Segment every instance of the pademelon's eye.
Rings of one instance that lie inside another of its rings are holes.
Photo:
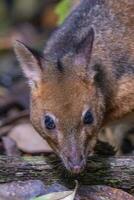
[[[56,128],[55,122],[54,122],[53,118],[47,115],[46,114],[44,121],[46,129],[51,130]]]
[[[83,123],[86,125],[92,124],[94,120],[93,117],[93,116],[91,112],[91,111],[88,110],[85,114],[83,119]]]

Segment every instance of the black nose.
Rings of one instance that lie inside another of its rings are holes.
[[[86,165],[86,162],[84,157],[82,156],[81,155],[79,159],[78,159],[70,157],[68,157],[68,165],[70,170],[73,174],[77,174],[81,173],[84,169]]]

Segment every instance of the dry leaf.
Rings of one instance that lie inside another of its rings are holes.
[[[76,182],[76,186],[74,191],[70,191],[58,192],[52,193],[39,197],[38,197],[32,200],[74,200],[78,186],[78,182]]]
[[[9,132],[9,137],[13,139],[16,143],[20,150],[21,150],[27,153],[38,153],[42,152],[49,153],[53,151],[51,149],[45,140],[37,133],[30,123],[24,123],[26,124],[22,124],[18,125],[12,129],[10,133]]]

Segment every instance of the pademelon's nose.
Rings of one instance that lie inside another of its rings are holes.
[[[84,157],[82,156],[80,156],[80,159],[76,160],[76,158],[68,158],[68,163],[70,171],[74,174],[80,174],[84,169],[86,165],[86,162]]]

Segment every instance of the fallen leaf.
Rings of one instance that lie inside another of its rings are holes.
[[[78,182],[76,182],[76,186],[74,191],[71,190],[71,191],[58,192],[52,193],[39,197],[32,199],[35,200],[74,200],[78,186]]]
[[[9,134],[9,137],[13,139],[16,143],[19,149],[27,153],[38,153],[43,152],[48,153],[52,152],[52,150],[47,143],[35,130],[30,123],[24,123],[26,124],[21,124],[14,127]]]

